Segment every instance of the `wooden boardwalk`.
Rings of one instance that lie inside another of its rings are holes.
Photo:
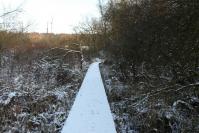
[[[91,64],[88,70],[81,87],[80,90],[77,95],[74,103],[67,119],[62,130],[62,133],[116,133],[116,131],[114,123],[110,109],[105,91],[100,72],[99,67],[99,62],[98,62]]]

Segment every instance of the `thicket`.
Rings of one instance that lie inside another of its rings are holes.
[[[198,99],[199,95],[198,91],[199,71],[199,1],[195,0],[110,0],[104,5],[100,4],[99,8],[102,16],[100,20],[91,21],[88,25],[94,25],[88,29],[92,30],[94,40],[88,42],[94,46],[96,51],[105,51],[107,59],[102,67],[105,84],[107,88],[107,93],[111,108],[114,115],[116,127],[118,132],[131,132],[135,131],[142,132],[198,132],[199,130],[196,125],[198,125],[198,121],[197,117],[199,111],[197,101],[192,99]],[[84,32],[89,38],[87,30],[83,29]]]
[[[136,76],[136,66],[138,66],[142,63],[148,64],[148,67],[153,68],[157,70],[157,67],[162,66],[170,70],[176,83],[180,81],[183,85],[186,79],[193,83],[198,75],[197,71],[199,66],[199,1],[195,0],[119,0],[110,0],[104,5],[100,4],[99,6],[102,16],[100,20],[92,20],[81,28],[81,31],[83,39],[87,44],[92,44],[94,51],[100,51],[101,49],[105,49],[113,55],[115,59],[119,59],[122,64],[123,61],[123,69],[132,69],[132,70]]]

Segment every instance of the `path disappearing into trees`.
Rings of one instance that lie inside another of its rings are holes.
[[[105,91],[100,72],[99,67],[99,62],[94,62],[96,63],[91,64],[87,72],[83,82],[79,91],[77,95],[74,103],[67,119],[62,130],[62,133],[116,133],[116,131],[114,123],[110,109]]]

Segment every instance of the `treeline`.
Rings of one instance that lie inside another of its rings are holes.
[[[69,44],[75,43],[78,37],[78,35],[70,34],[64,34],[40,33],[30,33],[16,32],[0,31],[0,47],[3,49],[11,48],[15,48],[22,47],[20,48],[33,47],[38,47],[38,48],[62,46],[63,47],[66,45],[71,45]]]
[[[12,32],[4,31],[0,31],[0,48],[2,49],[13,48],[21,46],[23,46],[29,42],[30,42],[30,40],[26,34],[21,32]]]
[[[94,33],[89,36],[92,44],[94,44],[95,48],[99,50],[103,48],[108,49],[116,58],[114,59],[124,59],[124,64],[122,64],[127,66],[132,64],[135,66],[144,62],[152,67],[156,69],[156,66],[164,66],[169,68],[176,79],[188,76],[196,76],[193,71],[197,71],[199,64],[199,0],[110,0],[104,6],[100,3],[99,7],[102,15],[101,20],[97,21],[95,20],[91,22],[86,30],[84,28],[82,33]]]

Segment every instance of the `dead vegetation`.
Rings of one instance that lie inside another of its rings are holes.
[[[152,70],[154,68],[149,69],[146,65],[141,64],[138,68],[135,76],[130,69],[126,69],[122,71],[117,62],[112,61],[112,64],[108,64],[107,61],[101,66],[101,68],[104,78],[105,85],[107,89],[107,93],[111,107],[114,116],[116,127],[118,132],[122,133],[141,132],[148,132],[152,133],[157,132],[199,132],[198,124],[199,120],[197,118],[199,114],[199,86],[198,82],[192,83],[182,84],[174,83],[172,80],[172,74],[170,73],[165,74],[168,70],[163,69],[164,67],[160,69],[158,75]],[[199,79],[195,79],[196,82]],[[158,76],[161,75],[161,78]]]
[[[3,133],[11,132],[15,133],[20,132],[32,132],[36,133],[47,132],[60,132],[66,118],[73,102],[76,94],[78,90],[83,77],[80,60],[80,55],[68,50],[63,51],[61,47],[56,49],[49,47],[42,48],[31,48],[25,49],[10,48],[2,51],[1,55],[0,84],[0,115],[1,113],[0,122],[0,131]]]

